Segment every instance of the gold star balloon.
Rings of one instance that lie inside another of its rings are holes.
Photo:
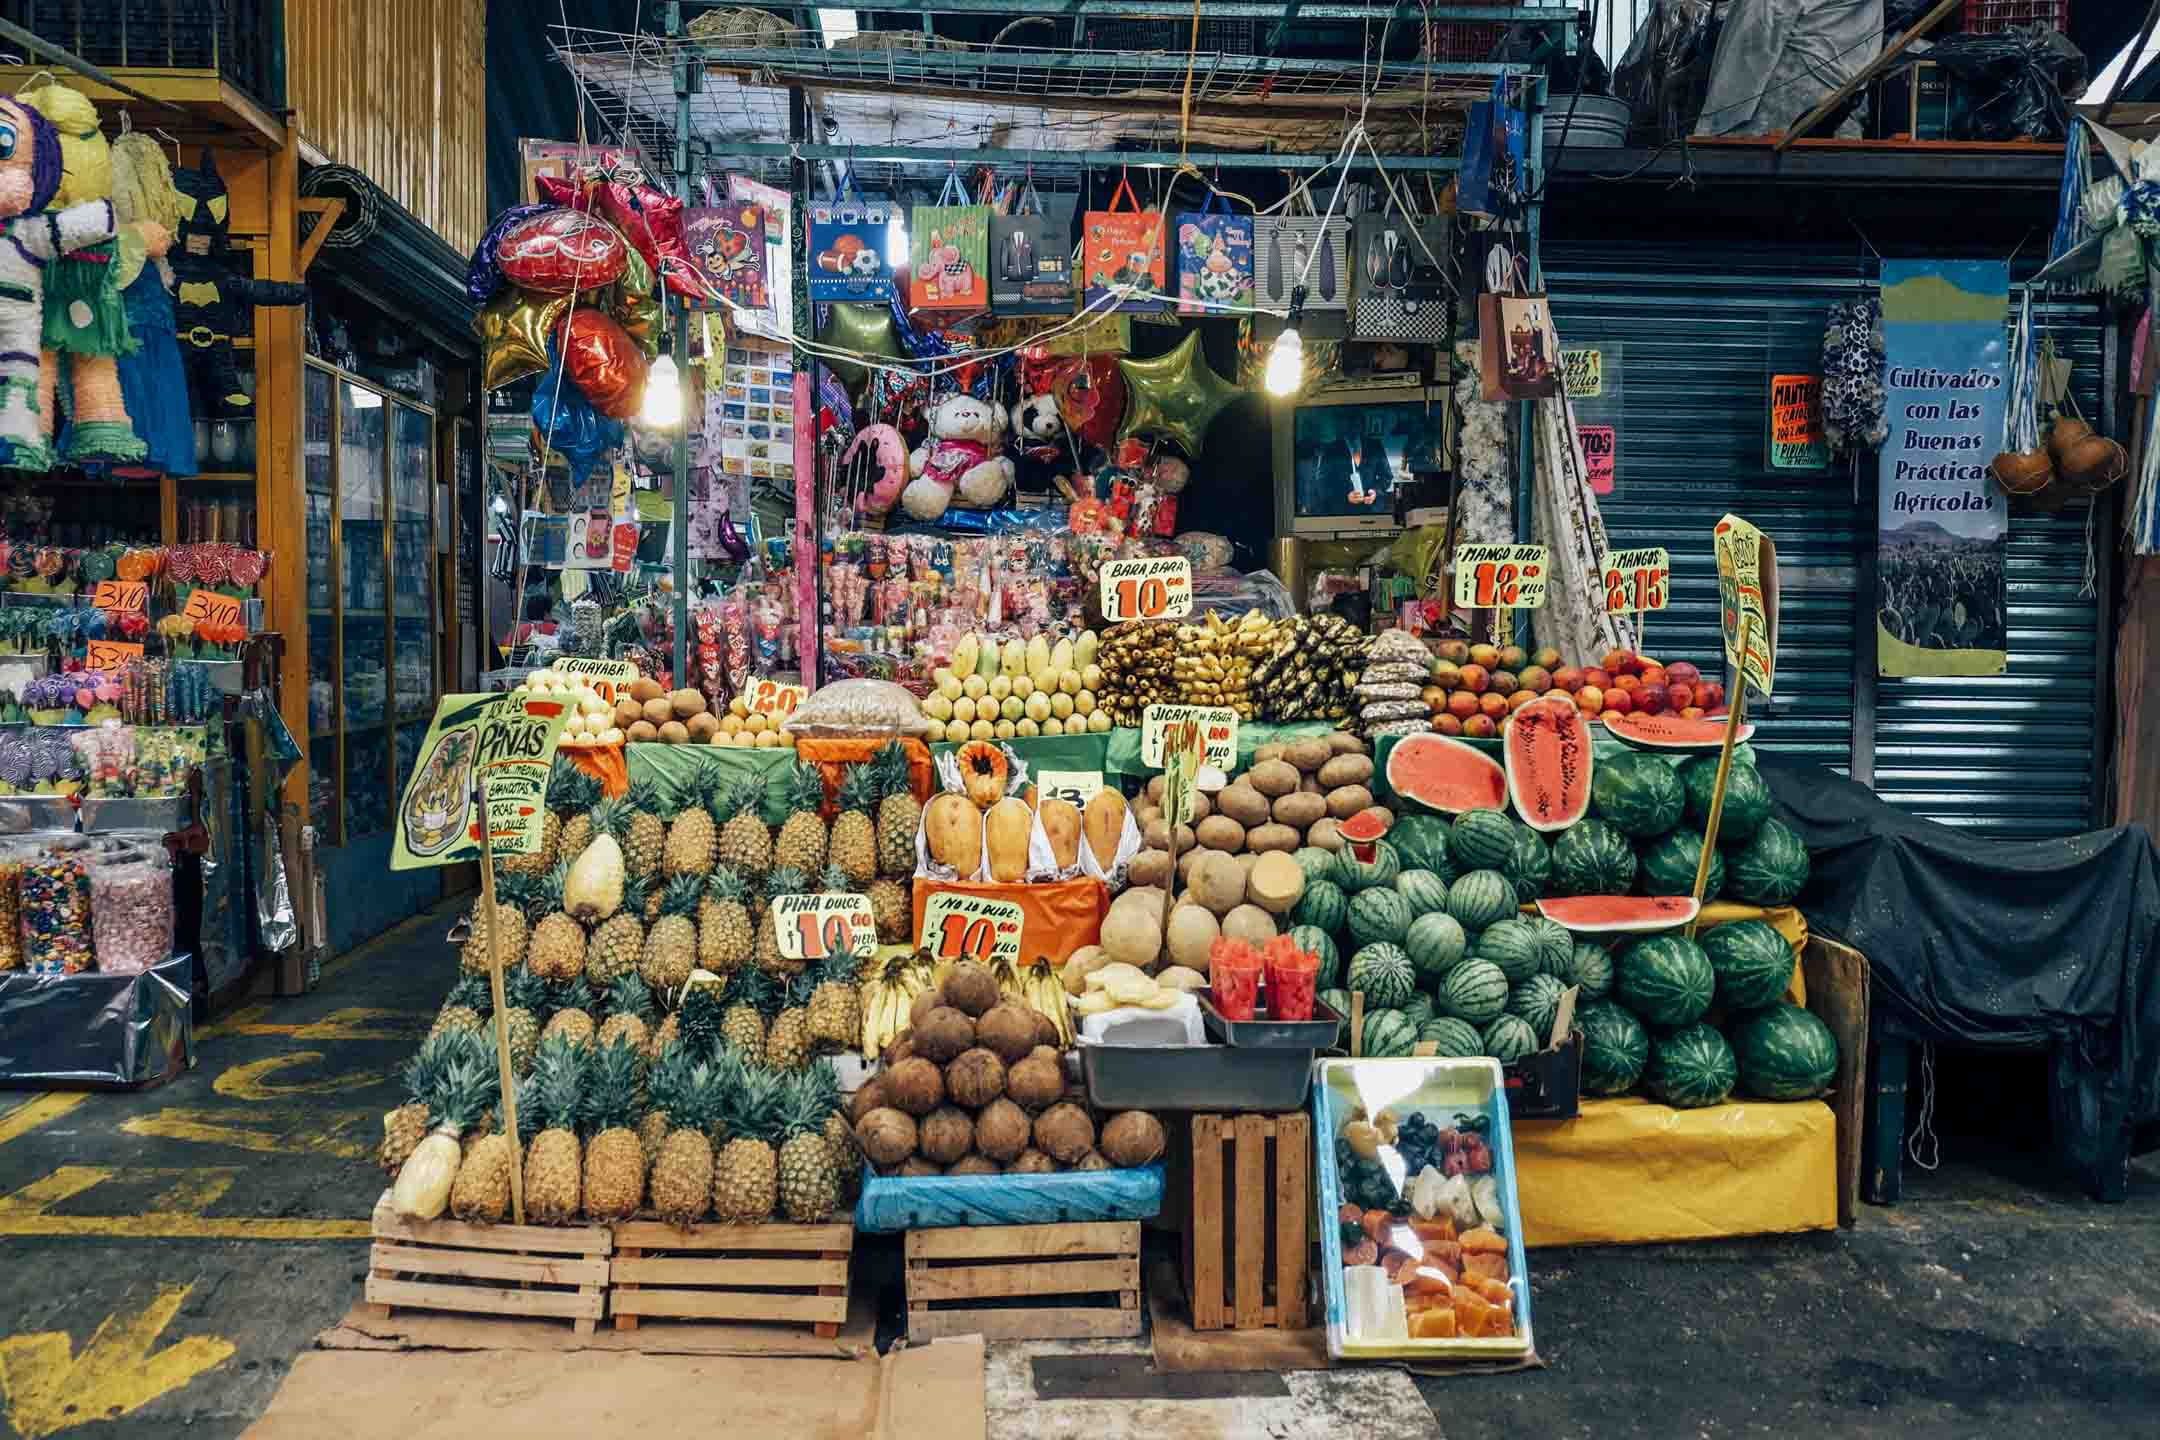
[[[901,353],[890,304],[833,303],[829,308],[828,322],[817,338],[828,344],[857,353],[898,360]],[[820,356],[821,361],[853,392],[859,391],[869,376],[869,367],[859,361]]]
[[[1118,362],[1126,381],[1129,401],[1119,438],[1162,439],[1176,443],[1190,458],[1198,458],[1209,424],[1242,392],[1211,369],[1200,349],[1201,333],[1194,329],[1171,353],[1145,360],[1123,358]]]

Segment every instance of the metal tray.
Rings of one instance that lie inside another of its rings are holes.
[[[82,828],[85,833],[121,830],[142,830],[164,834],[181,830],[191,823],[192,813],[189,799],[185,794],[165,797],[83,797],[80,803]]]
[[[59,795],[26,794],[0,797],[0,834],[27,834],[55,831],[74,831],[76,827],[76,811],[70,797]]]
[[[1255,1021],[1238,1022],[1226,1019],[1213,1004],[1211,988],[1195,991],[1208,1032],[1228,1045],[1239,1047],[1287,1048],[1310,1052],[1335,1048],[1343,1018],[1316,998],[1314,1002],[1314,1018],[1307,1021],[1274,1021],[1266,1018],[1264,1006],[1257,1009]]]
[[[1284,1111],[1303,1107],[1310,1087],[1314,1056],[1313,1049],[1216,1045],[1188,1046],[1112,1046],[1083,1041],[1077,1046],[1090,1099],[1098,1108],[1162,1111]]]

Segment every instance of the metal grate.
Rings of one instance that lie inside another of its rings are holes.
[[[1971,34],[1996,33],[2011,29],[2037,26],[2050,28],[2067,33],[2069,26],[2070,0],[1965,0],[1963,15],[1963,30]]]

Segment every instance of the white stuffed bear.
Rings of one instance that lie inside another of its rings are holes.
[[[961,394],[942,399],[931,413],[929,438],[909,455],[910,481],[901,496],[901,506],[910,517],[922,521],[936,521],[953,502],[968,508],[991,508],[1011,490],[1014,474],[1013,463],[1000,452],[1007,419],[1003,408]]]

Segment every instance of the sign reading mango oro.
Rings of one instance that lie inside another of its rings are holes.
[[[1172,725],[1188,720],[1197,721],[1201,728],[1206,764],[1227,771],[1235,768],[1238,725],[1237,711],[1229,708],[1158,704],[1145,707],[1142,718],[1142,764],[1149,768],[1163,768],[1166,730]]]
[[[1017,902],[972,894],[939,891],[926,902],[920,942],[938,963],[966,959],[988,966],[999,960],[1019,964],[1025,912]]]
[[[827,893],[811,895],[795,894],[775,896],[770,900],[779,954],[786,960],[814,961],[845,953],[864,958],[874,955],[877,947],[875,916],[868,896],[854,893]]]
[[[530,854],[540,849],[545,816],[545,792],[559,735],[570,708],[566,697],[535,692],[444,695],[439,701],[397,811],[391,868],[401,870],[477,861],[481,854],[479,798],[484,777],[490,846],[496,854]]]
[[[1468,543],[1458,545],[1454,553],[1455,605],[1470,608],[1540,609],[1544,603],[1550,564],[1548,547],[1536,544],[1486,544]]]

